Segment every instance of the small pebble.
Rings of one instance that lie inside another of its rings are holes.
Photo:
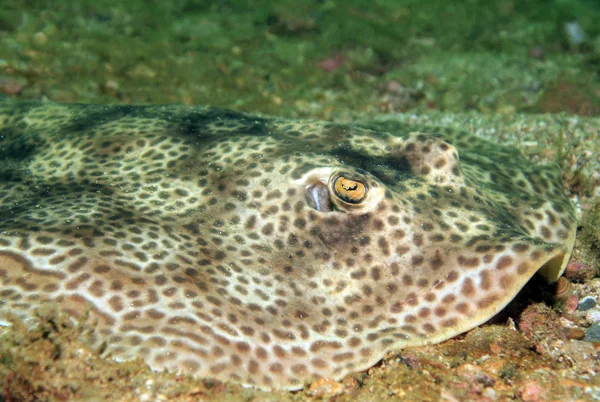
[[[591,342],[600,342],[600,324],[595,323],[591,326],[588,329],[583,339],[584,341]]]
[[[391,80],[392,81],[388,81],[385,85],[385,88],[387,92],[394,93],[400,92],[405,89],[403,85],[397,81]]]
[[[568,339],[580,340],[584,338],[586,333],[583,329],[575,327],[576,328],[570,328],[566,331],[566,335]]]
[[[48,38],[45,33],[41,32],[38,32],[33,35],[33,41],[38,45],[43,45],[47,43],[48,39]]]
[[[496,400],[497,398],[497,394],[495,390],[491,387],[486,387],[482,395],[492,400]]]
[[[587,320],[592,322],[593,323],[600,323],[600,311],[597,309],[593,309],[589,311],[588,311],[586,315],[586,318]]]
[[[579,306],[579,301],[576,296],[570,295],[572,296],[567,297],[567,299],[565,302],[565,313],[572,314],[577,310],[577,306]]]
[[[18,95],[24,91],[26,83],[25,80],[18,78],[17,79],[9,78],[4,79],[0,78],[0,93],[3,93],[7,95]]]
[[[335,55],[324,59],[320,61],[317,63],[320,68],[326,72],[331,72],[336,70],[341,67],[344,62],[344,58],[343,57],[339,55]]]
[[[596,274],[596,268],[592,265],[574,261],[568,264],[566,268],[563,276],[572,281],[577,282],[584,282],[593,278]]]
[[[586,35],[583,30],[580,24],[576,22],[569,22],[564,25],[564,29],[568,43],[572,47],[580,46],[584,43],[586,39]]]
[[[105,88],[107,89],[114,90],[118,90],[119,88],[119,83],[113,80],[107,80],[104,85]]]
[[[577,309],[580,311],[586,311],[591,309],[595,307],[596,305],[596,301],[593,297],[589,296],[587,296],[580,301]]]
[[[545,56],[544,53],[544,49],[540,46],[535,46],[537,47],[533,47],[528,50],[528,53],[531,58],[539,60],[543,60]]]
[[[533,380],[527,380],[520,385],[517,389],[517,394],[523,401],[528,402],[537,402],[547,399],[545,398],[547,390],[541,385]]]
[[[317,380],[311,384],[307,393],[313,395],[321,397],[326,396],[334,396],[339,394],[343,392],[343,386],[338,382],[332,380],[328,378],[322,378]]]

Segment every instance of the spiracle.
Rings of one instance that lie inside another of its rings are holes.
[[[564,300],[568,298],[573,292],[573,288],[572,284],[568,279],[564,277],[560,277],[555,286],[555,296],[556,298]]]

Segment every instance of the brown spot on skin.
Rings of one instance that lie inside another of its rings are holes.
[[[124,306],[122,299],[118,296],[113,296],[108,300],[108,304],[112,310],[112,311],[117,312],[119,312],[123,310]]]
[[[214,346],[212,349],[212,355],[216,357],[220,357],[224,355],[224,353],[223,349],[217,346]]]
[[[338,342],[332,341],[318,341],[311,344],[310,348],[311,352],[316,353],[318,353],[321,349],[325,349],[329,348],[337,350],[342,348],[342,344]]]
[[[453,294],[446,294],[441,300],[441,302],[445,304],[449,304],[453,303],[456,299],[456,296]]]
[[[477,306],[480,308],[487,308],[495,304],[499,299],[498,295],[492,294],[491,295],[487,295],[482,299],[477,302]]]
[[[255,228],[256,226],[257,218],[254,214],[247,219],[245,227],[247,228],[245,229],[251,230]]]
[[[457,319],[455,318],[450,318],[452,319],[448,319],[441,322],[441,326],[446,328],[455,327],[457,324]]]
[[[467,276],[463,282],[461,293],[462,294],[467,297],[472,297],[476,292],[476,290],[472,279],[468,277]]]
[[[269,366],[269,371],[273,373],[278,374],[282,373],[284,369],[282,365],[279,363],[274,363],[270,365]]]
[[[293,373],[297,375],[301,375],[303,374],[307,371],[307,367],[305,365],[301,364],[296,364],[291,367],[292,374]]]
[[[267,235],[267,236],[272,234],[274,231],[274,224],[272,223],[267,223],[266,226],[265,224],[261,230],[262,234]]]
[[[256,353],[255,351],[257,357],[261,360],[266,360],[268,357],[268,353],[266,349],[260,346],[255,348]]]
[[[361,339],[360,338],[352,337],[347,342],[350,347],[355,348],[361,345],[362,343]]]
[[[215,375],[220,373],[225,370],[227,366],[226,363],[217,363],[219,364],[212,365],[210,368],[210,372]]]
[[[402,230],[401,229],[397,229],[392,232],[392,238],[395,240],[399,240],[405,237],[405,232]]]
[[[517,273],[521,275],[527,274],[530,268],[529,264],[525,262],[523,262],[519,264],[517,268]]]
[[[511,266],[513,262],[513,259],[509,256],[502,256],[498,261],[496,264],[496,269],[498,270],[502,270],[506,268]]]
[[[455,271],[450,271],[446,277],[446,281],[450,283],[452,283],[456,281],[459,277],[459,274]]]
[[[259,372],[260,368],[259,363],[254,360],[250,360],[248,364],[248,369],[249,373],[255,375]]]
[[[457,311],[462,314],[467,314],[469,311],[469,306],[468,304],[463,302],[464,303],[460,303],[456,304],[455,309]]]
[[[423,237],[421,234],[417,233],[416,232],[413,236],[413,244],[418,248],[422,246],[423,244]]]
[[[365,277],[367,273],[366,272],[364,269],[360,269],[351,273],[351,278],[359,280]]]
[[[66,269],[70,272],[73,273],[77,272],[87,263],[88,259],[85,257],[80,257],[75,261],[69,264]]]
[[[351,352],[347,352],[343,353],[333,354],[333,361],[337,363],[339,363],[347,360],[351,360],[354,356],[355,355]]]
[[[400,256],[407,254],[410,250],[410,248],[406,246],[397,246],[395,250],[397,255]]]
[[[326,368],[328,366],[327,362],[319,358],[317,358],[311,360],[311,364],[315,367],[322,369]]]
[[[436,307],[434,310],[434,314],[439,317],[442,317],[446,315],[447,314],[447,310],[445,308],[441,307]]]
[[[520,253],[525,251],[528,250],[529,246],[528,244],[522,243],[517,243],[512,246],[512,250]]]
[[[407,304],[411,306],[416,306],[419,304],[419,300],[418,296],[414,293],[410,293],[407,295],[406,302]]]
[[[410,315],[406,315],[404,319],[404,322],[408,324],[412,324],[416,322],[417,321],[417,317],[409,314]]]
[[[232,363],[232,365],[236,367],[240,367],[242,364],[242,359],[236,354],[232,354],[234,355],[231,355],[230,359]]]
[[[51,265],[56,265],[60,264],[66,260],[68,258],[65,256],[57,256],[52,258],[47,262]]]
[[[100,298],[101,297],[105,294],[105,291],[103,286],[103,282],[97,280],[96,279],[88,289],[93,295]]]
[[[420,255],[415,255],[417,256],[413,256],[411,261],[412,265],[416,267],[417,266],[421,265],[424,261],[424,257]]]
[[[303,357],[307,355],[307,352],[303,349],[299,347],[295,346],[291,348],[291,353],[296,356]]]
[[[371,270],[371,277],[374,281],[378,281],[380,279],[381,275],[379,267],[373,267]]]
[[[240,342],[236,343],[236,349],[240,352],[245,354],[249,352],[250,350],[251,349],[249,344],[245,342]]]
[[[430,268],[435,271],[442,267],[444,262],[440,254],[439,250],[436,250],[434,257],[428,260]]]
[[[480,282],[480,287],[484,290],[489,290],[492,286],[492,278],[491,273],[489,270],[485,270],[480,273],[481,283]]]
[[[288,354],[287,353],[281,346],[277,345],[276,344],[273,348],[273,351],[274,355],[281,359],[286,358],[284,357]]]
[[[382,253],[387,256],[390,255],[390,246],[388,241],[383,237],[381,237],[378,241],[378,245]]]
[[[514,282],[514,277],[510,275],[503,275],[500,279],[500,284],[501,288],[506,289],[510,288]]]
[[[398,285],[395,283],[389,283],[386,285],[386,289],[390,294],[394,294],[396,293],[398,289]]]
[[[54,284],[50,283],[43,286],[42,289],[43,291],[48,293],[52,293],[58,290],[59,288],[60,287],[56,284]],[[9,295],[5,295],[0,292],[0,296],[7,296]]]
[[[157,320],[159,320],[165,317],[165,314],[159,311],[154,309],[150,309],[145,312],[146,315],[152,319]]]
[[[479,266],[480,262],[478,257],[474,257],[468,258],[464,256],[460,255],[457,260],[460,265],[467,268],[474,268],[478,266]]]
[[[263,343],[267,344],[271,342],[271,338],[268,333],[262,332],[261,333],[260,338]]]
[[[447,162],[446,158],[441,157],[435,161],[434,166],[436,169],[440,169],[444,166],[445,166]]]
[[[552,233],[550,229],[546,226],[542,226],[540,229],[541,235],[547,240],[553,239],[552,238]]]

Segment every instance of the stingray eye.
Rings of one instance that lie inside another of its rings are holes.
[[[363,201],[366,197],[368,190],[367,186],[363,183],[359,181],[347,178],[343,176],[339,176],[335,179],[333,188],[336,196],[340,198],[343,201],[350,204],[358,204]]]

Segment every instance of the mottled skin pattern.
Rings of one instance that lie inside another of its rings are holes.
[[[560,172],[552,167],[533,167],[518,152],[462,133],[433,131],[420,134],[416,128],[389,124],[370,129],[319,122],[281,120],[208,108],[0,103],[0,316],[6,323],[12,314],[29,322],[39,307],[49,302],[76,319],[88,315],[96,321],[90,341],[118,360],[142,357],[153,369],[166,369],[266,388],[297,389],[320,376],[338,379],[347,373],[371,367],[388,350],[442,341],[486,321],[507,304],[538,269],[553,281],[561,275],[572,246],[575,228],[574,210],[561,187]],[[344,203],[332,185],[340,175],[349,180],[337,184],[346,191],[367,190],[364,199],[352,204]],[[310,194],[314,184],[324,198],[329,210],[317,210]]]

